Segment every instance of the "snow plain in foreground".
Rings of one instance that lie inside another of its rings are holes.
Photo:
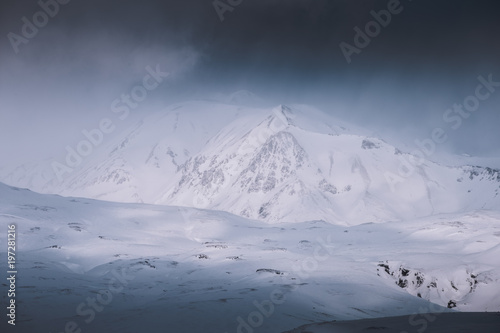
[[[306,324],[333,321],[388,317],[431,312],[500,312],[500,261],[500,213],[492,210],[479,210],[457,214],[446,214],[406,221],[364,224],[348,227],[334,225],[321,221],[270,224],[237,216],[224,212],[179,207],[115,203],[42,194],[0,184],[0,227],[6,230],[9,224],[17,224],[18,295],[17,332],[64,332],[67,326],[87,332],[284,332]],[[1,239],[1,256],[5,256],[6,243]],[[1,261],[0,270],[6,271],[6,263]]]

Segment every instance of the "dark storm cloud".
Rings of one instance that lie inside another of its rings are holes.
[[[40,8],[36,1],[5,0],[0,6],[0,74],[1,113],[4,127],[9,120],[19,124],[21,117],[26,127],[42,136],[45,132],[38,124],[50,129],[52,123],[57,129],[51,131],[54,136],[67,137],[71,132],[93,123],[109,110],[109,102],[141,80],[146,66],[161,63],[173,76],[147,101],[168,104],[176,100],[244,89],[251,90],[275,103],[301,102],[317,105],[328,111],[375,128],[379,132],[389,129],[396,135],[401,131],[412,139],[424,136],[435,126],[444,126],[441,115],[454,103],[460,103],[475,87],[478,76],[492,74],[500,82],[500,60],[498,6],[496,1],[401,1],[402,11],[358,54],[352,54],[352,62],[348,64],[338,45],[342,42],[354,44],[355,27],[363,28],[373,17],[370,12],[387,9],[389,1],[263,0],[245,0],[225,13],[223,22],[211,1],[92,1],[73,0],[59,8],[59,12],[26,44],[21,44],[16,55],[7,36],[10,31],[20,35],[23,15],[30,19]],[[468,119],[460,130],[451,133],[451,149],[482,153],[491,151],[500,138],[493,126],[498,123],[498,94],[483,104],[479,113]],[[469,138],[479,133],[485,138],[485,142]]]

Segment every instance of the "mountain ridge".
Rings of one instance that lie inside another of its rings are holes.
[[[39,192],[73,196],[80,196],[122,202],[139,202],[224,210],[241,216],[270,222],[320,220],[343,225],[406,219],[429,215],[500,206],[500,171],[494,168],[475,166],[449,167],[427,160],[412,166],[415,172],[408,176],[401,172],[413,157],[381,139],[370,136],[368,131],[348,124],[311,107],[302,105],[294,106],[280,105],[273,108],[250,107],[201,101],[174,104],[165,110],[146,117],[122,134],[97,148],[82,165],[60,182],[40,172],[43,166],[21,168],[16,172],[24,176],[16,179],[16,173],[0,172],[0,179],[12,185],[30,187]]]

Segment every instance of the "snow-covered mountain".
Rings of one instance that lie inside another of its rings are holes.
[[[439,313],[455,311],[500,311],[500,268],[498,260],[500,253],[500,216],[498,211],[481,210],[462,214],[443,214],[421,219],[344,227],[320,221],[269,224],[219,211],[143,204],[116,203],[35,193],[28,190],[11,187],[0,183],[0,226],[6,231],[8,225],[16,224],[16,268],[19,276],[16,282],[17,332],[63,332],[68,326],[86,332],[162,332],[166,330],[178,332],[282,332],[307,323],[384,317],[411,314],[417,328],[430,317],[419,314],[433,311],[440,321]],[[7,258],[5,241],[0,241],[2,257]],[[2,260],[0,270],[7,272],[7,260]],[[2,298],[7,299],[7,286],[4,282]],[[2,332],[7,324],[3,319],[0,324]]]
[[[412,164],[417,158],[375,137],[370,136],[368,131],[343,122],[308,106],[278,106],[270,109],[202,101],[194,101],[174,105],[165,110],[145,118],[135,126],[96,148],[77,168],[58,179],[49,165],[21,166],[14,170],[0,170],[0,180],[12,185],[30,188],[41,192],[85,197],[124,202],[153,203],[222,210],[246,217],[270,222],[323,220],[341,225],[354,225],[363,223],[414,218],[440,213],[449,213],[500,207],[500,170],[477,166],[445,166],[424,159]],[[234,96],[247,98],[249,94],[239,93]]]
[[[375,319],[389,316],[460,311],[500,311],[499,297],[500,173],[497,169],[478,166],[447,166],[424,159],[416,166],[409,162],[417,158],[363,130],[305,105],[268,108],[202,101],[181,103],[145,118],[134,126],[105,140],[60,179],[54,174],[53,161],[0,169],[2,180],[50,194],[41,194],[0,183],[0,222],[5,231],[8,225],[16,224],[19,262],[18,299],[19,327],[31,332],[42,327],[58,333],[70,323],[83,331],[110,332],[164,331],[164,327],[177,332],[258,332],[282,332],[308,323],[364,319],[360,322],[317,324],[296,329],[315,332],[323,327],[390,327],[408,329],[404,319]],[[236,94],[235,99],[251,97],[245,94]]]

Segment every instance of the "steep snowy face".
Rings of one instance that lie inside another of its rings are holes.
[[[172,204],[211,208],[229,211],[246,217],[271,221],[278,221],[295,216],[299,219],[323,219],[327,216],[334,216],[334,211],[330,208],[332,198],[337,192],[336,188],[321,176],[321,172],[310,159],[308,155],[291,133],[283,131],[271,135],[259,146],[254,150],[240,155],[233,153],[212,155],[203,153],[191,159],[182,167],[180,179],[174,189],[166,194],[159,202]],[[234,143],[229,151],[237,151],[248,145],[252,132]],[[313,199],[318,204],[324,204],[327,208],[317,212],[305,211],[313,208]]]
[[[173,178],[173,184],[155,203],[224,210],[241,216],[273,222],[286,221],[323,220],[339,224],[355,224],[412,218],[440,213],[462,211],[466,209],[495,208],[499,203],[498,191],[500,187],[497,169],[474,167],[447,167],[428,161],[417,164],[409,163],[416,157],[405,153],[379,139],[349,133],[345,127],[333,126],[326,121],[316,122],[303,116],[300,110],[293,110],[285,106],[277,107],[258,124],[250,126],[248,118],[231,123],[214,136],[199,154],[190,158]]]
[[[406,219],[435,214],[500,207],[500,170],[480,166],[448,167],[403,152],[380,139],[368,136],[366,131],[347,124],[308,106],[279,106],[271,109],[240,106],[201,101],[173,105],[165,111],[148,116],[134,127],[99,147],[78,167],[61,181],[42,172],[43,166],[20,167],[11,172],[0,170],[0,178],[13,185],[29,187],[37,191],[123,202],[138,202],[175,205],[222,210],[246,217],[270,222],[320,220],[346,225]]]
[[[273,135],[265,142],[238,177],[236,182],[243,191],[247,193],[268,193],[285,184],[289,184],[294,185],[300,181],[300,176],[306,168],[311,168],[307,154],[304,150],[298,143],[294,136],[288,132],[280,132]]]

